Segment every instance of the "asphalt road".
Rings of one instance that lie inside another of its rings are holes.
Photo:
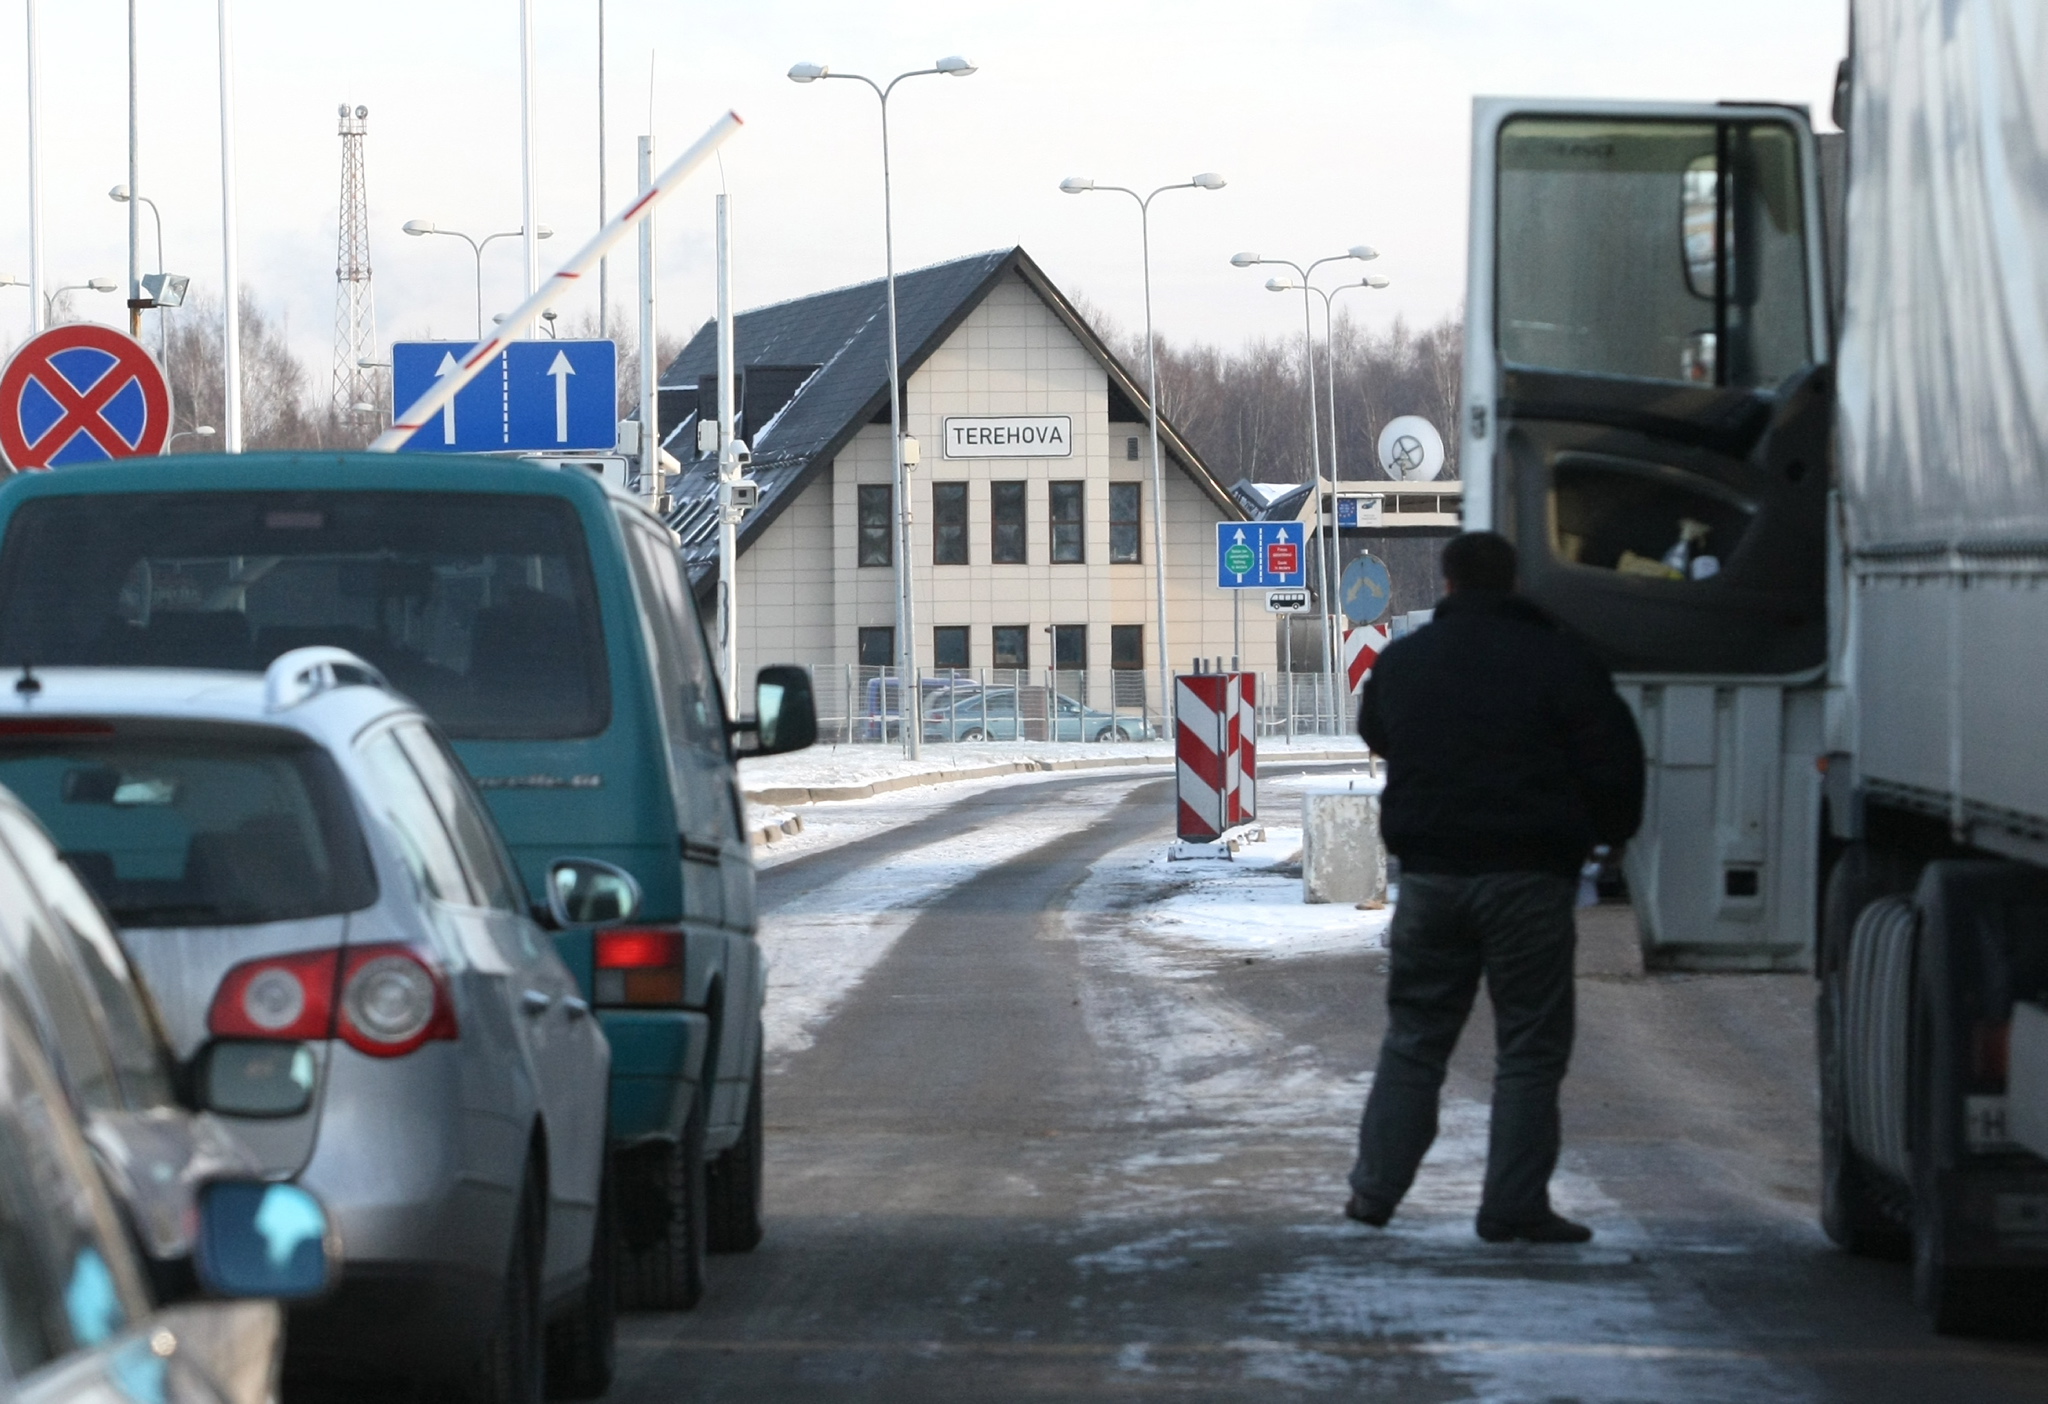
[[[778,1035],[767,1081],[770,1230],[753,1255],[714,1259],[707,1302],[690,1315],[633,1315],[623,1324],[617,1400],[1391,1399],[1769,1400],[2039,1400],[2048,1396],[2048,1349],[1940,1339],[1914,1315],[1904,1268],[1843,1257],[1815,1229],[1810,982],[1803,976],[1644,976],[1625,907],[1582,914],[1579,1047],[1568,1085],[1559,1205],[1599,1230],[1586,1248],[1487,1247],[1472,1235],[1492,1034],[1482,1013],[1465,1039],[1447,1093],[1444,1131],[1413,1196],[1384,1233],[1339,1217],[1357,1111],[1381,1027],[1384,954],[1367,946],[1273,959],[1173,942],[1145,918],[1158,883],[1138,859],[1169,838],[1166,779],[1086,776],[983,789],[896,812],[911,822],[780,862],[762,876],[770,923],[900,875],[910,908],[885,915],[849,902],[836,930],[894,920],[888,954]],[[1008,841],[1015,855],[934,880],[931,854]]]

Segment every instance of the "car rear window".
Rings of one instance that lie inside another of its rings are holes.
[[[583,533],[572,504],[546,495],[352,492],[201,492],[53,497],[22,504],[12,519],[0,557],[0,661],[41,665],[122,665],[260,670],[289,649],[316,644],[344,647],[367,659],[457,738],[553,739],[597,734],[609,723],[610,705],[601,625]]]
[[[374,874],[342,777],[326,753],[309,745],[247,743],[224,737],[136,738],[117,735],[104,740],[75,737],[9,737],[0,748],[0,781],[33,810],[66,858],[119,923],[127,927],[241,925],[344,913],[367,907],[378,894]]]

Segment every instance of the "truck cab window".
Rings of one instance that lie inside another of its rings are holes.
[[[1514,119],[1502,127],[1498,159],[1499,242],[1497,252],[1498,343],[1504,363],[1531,368],[1723,386],[1771,387],[1809,362],[1807,263],[1796,138],[1791,127],[1774,123],[1616,120],[1543,116]]]

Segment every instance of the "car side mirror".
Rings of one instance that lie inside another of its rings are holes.
[[[547,909],[557,929],[581,926],[596,926],[631,920],[639,913],[643,895],[635,877],[616,865],[596,859],[570,858],[556,861],[549,867],[547,882]]]
[[[752,737],[738,747],[741,757],[770,755],[797,751],[813,745],[817,736],[816,708],[808,671],[800,666],[774,665],[762,668],[756,676],[754,716],[728,725],[734,735]]]
[[[208,1045],[200,1054],[193,1081],[200,1107],[219,1114],[258,1118],[281,1118],[302,1114],[311,1103],[316,1076],[313,1051],[300,1042],[223,1040]]]
[[[325,1292],[338,1259],[329,1217],[318,1199],[302,1187],[290,1183],[228,1180],[205,1185],[199,1196],[199,1230],[194,1265],[201,1284],[210,1294],[222,1297],[304,1299]]]

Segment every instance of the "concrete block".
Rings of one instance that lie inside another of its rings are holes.
[[[1373,794],[1347,790],[1305,793],[1303,800],[1303,845],[1302,852],[1304,901],[1311,904],[1341,902],[1384,902],[1387,889],[1387,857],[1380,837],[1378,797]]]

